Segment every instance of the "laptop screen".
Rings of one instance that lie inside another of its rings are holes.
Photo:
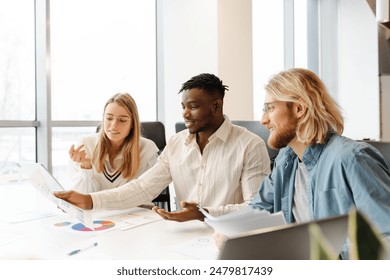
[[[251,232],[242,235],[227,239],[220,252],[219,259],[226,260],[237,260],[241,259],[252,260],[306,260],[311,259],[309,225],[315,222],[320,228],[323,234],[327,239],[332,247],[338,252],[341,252],[344,243],[347,237],[348,221],[348,215],[339,216],[305,223],[299,223],[263,229]]]

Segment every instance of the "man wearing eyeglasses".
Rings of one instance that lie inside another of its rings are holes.
[[[313,72],[303,69],[291,69],[279,73],[272,77],[266,86],[266,93],[262,122],[270,131],[268,142],[269,147],[280,149],[279,153],[275,161],[272,174],[263,181],[257,195],[250,205],[255,208],[263,209],[273,212],[282,211],[288,223],[303,222],[345,214],[353,207],[365,214],[384,236],[390,236],[390,175],[389,168],[380,152],[367,143],[355,141],[341,135],[343,131],[343,119],[340,109],[328,92],[323,83]]]
[[[183,84],[179,92],[183,92],[182,99],[183,116],[187,129],[178,133],[171,138],[154,166],[137,179],[115,189],[83,195],[73,191],[62,193],[57,193],[56,196],[85,209],[123,209],[137,206],[153,199],[169,184],[173,182],[177,199],[180,203],[181,211],[171,212],[155,207],[154,210],[165,219],[181,222],[196,219],[203,220],[204,216],[199,210],[198,205],[216,217],[248,205],[257,192],[259,184],[270,172],[270,161],[265,142],[261,138],[244,128],[232,124],[228,117],[223,114],[223,100],[227,88],[218,77],[212,74],[206,73],[193,77]]]

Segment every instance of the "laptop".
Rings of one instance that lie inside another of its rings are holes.
[[[347,237],[348,225],[348,214],[334,217],[305,223],[298,223],[275,227],[253,231],[227,239],[220,251],[218,259],[225,260],[308,260],[311,258],[310,251],[310,244],[309,225],[314,222],[319,226],[322,232],[336,252],[341,252]]]
[[[66,191],[61,185],[48,171],[41,163],[27,162],[16,163],[16,165],[21,168],[21,175],[23,179],[27,179],[40,193],[55,204],[64,211],[74,217],[87,227],[94,230],[94,226],[91,212],[77,207],[65,201],[54,196],[53,192],[62,191]]]

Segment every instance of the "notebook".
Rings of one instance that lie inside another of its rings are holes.
[[[61,185],[48,171],[41,163],[29,163],[17,163],[16,165],[21,168],[21,175],[31,183],[41,194],[54,203],[60,208],[67,213],[74,217],[85,226],[93,230],[94,230],[94,226],[91,212],[77,207],[61,199],[59,199],[53,195],[53,192],[62,191],[66,191]]]
[[[298,223],[281,226],[258,230],[228,238],[221,249],[218,259],[227,260],[283,260],[306,260],[310,259],[310,244],[309,227],[310,223],[316,223],[320,228],[332,247],[338,252],[341,252],[343,245],[347,238],[348,220],[348,215],[339,216],[306,223]]]

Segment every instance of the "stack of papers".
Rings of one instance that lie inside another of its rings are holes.
[[[248,206],[238,211],[233,212],[228,214],[216,217],[212,216],[201,208],[199,208],[201,212],[205,215],[205,222],[213,228],[217,232],[221,233],[226,236],[231,236],[236,235],[241,233],[265,228],[270,227],[285,225],[286,223],[283,213],[279,212],[271,214],[270,212],[264,210],[254,209]]]

